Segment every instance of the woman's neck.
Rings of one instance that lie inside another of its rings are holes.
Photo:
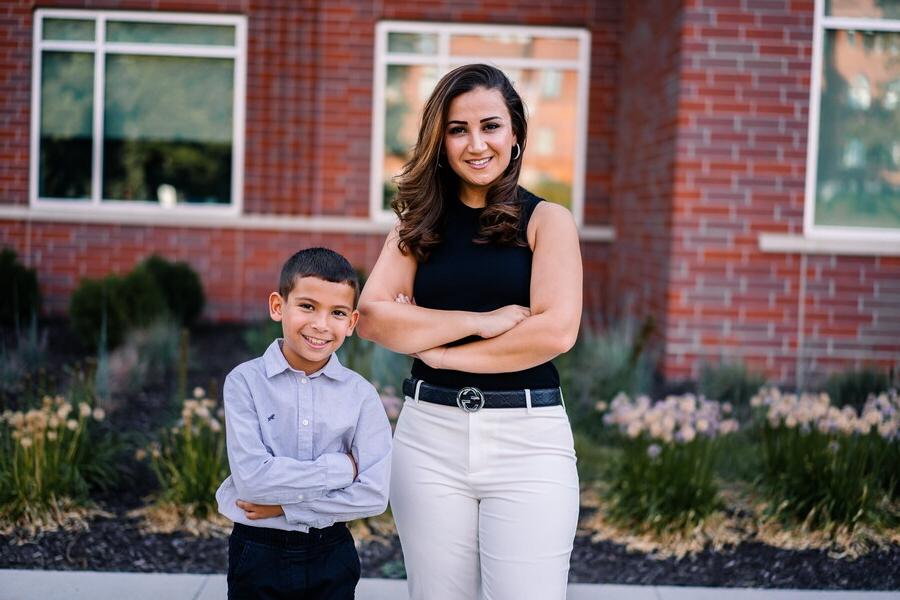
[[[471,188],[473,187],[463,185],[460,190],[459,199],[462,203],[471,208],[484,208],[486,205],[486,199],[487,189],[483,188]]]

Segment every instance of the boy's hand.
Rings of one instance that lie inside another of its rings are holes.
[[[358,467],[355,459],[352,454],[348,452],[346,455],[347,455],[353,466],[353,481],[355,481],[357,477],[358,473]]]
[[[280,516],[285,514],[281,505],[266,505],[256,504],[241,500],[236,501],[237,506],[243,510],[246,517],[251,520],[270,518]]]

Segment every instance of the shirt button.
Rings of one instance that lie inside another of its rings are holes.
[[[309,380],[306,378],[302,378],[300,383],[307,384]]]
[[[298,500],[301,500],[301,502],[304,498],[302,494],[300,495],[298,495]]]
[[[302,422],[302,423],[304,426],[308,426],[309,422],[307,419],[304,419]]]

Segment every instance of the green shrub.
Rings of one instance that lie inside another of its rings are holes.
[[[4,248],[0,253],[0,282],[3,282],[4,291],[0,296],[0,323],[13,324],[26,323],[32,316],[40,313],[41,298],[35,269],[27,268],[18,262],[16,253],[12,249]]]
[[[704,364],[701,370],[698,389],[701,394],[708,398],[723,402],[729,402],[736,408],[743,419],[749,416],[749,401],[765,383],[765,377],[759,374],[749,372],[742,362],[727,362],[723,361],[716,365]]]
[[[37,397],[42,397],[44,390],[41,376],[47,363],[47,331],[39,331],[36,315],[33,314],[28,328],[23,330],[17,326],[14,339],[15,345],[11,348],[0,342],[0,406],[26,406],[31,397],[37,390]]]
[[[244,332],[242,337],[247,351],[250,357],[257,357],[262,355],[268,347],[274,340],[283,336],[281,323],[269,319],[249,326]]]
[[[766,389],[752,399],[757,427],[761,430],[763,467],[760,483],[777,515],[787,521],[798,522],[813,528],[832,528],[843,525],[852,528],[859,524],[877,526],[896,522],[897,514],[890,506],[891,487],[896,494],[900,419],[900,402],[884,395],[867,403],[861,416],[851,405],[841,408],[831,405],[828,394],[782,394],[778,389]]]
[[[44,397],[39,408],[22,411],[4,411],[0,420],[0,521],[7,525],[28,526],[53,520],[68,505],[84,506],[88,504],[90,489],[106,489],[116,481],[116,457],[118,450],[113,439],[99,430],[100,423],[105,417],[104,411],[93,404],[88,378],[80,373],[68,396]]]
[[[110,353],[108,357],[109,391],[113,393],[133,393],[154,386],[160,386],[174,381],[178,361],[181,330],[178,324],[168,319],[161,319],[147,327],[131,330],[121,345]]]
[[[832,375],[825,384],[825,391],[835,405],[840,407],[850,405],[860,410],[870,395],[876,395],[889,389],[891,384],[888,374],[875,368],[865,368],[860,370],[854,370]]]
[[[165,300],[155,280],[147,270],[139,268],[124,276],[109,275],[102,279],[84,279],[73,293],[70,302],[69,314],[72,327],[78,337],[88,348],[97,348],[104,333],[108,347],[113,348],[120,344],[129,330],[151,324],[166,313]]]
[[[225,444],[224,415],[222,408],[217,408],[214,400],[203,397],[206,393],[198,387],[194,398],[185,400],[181,414],[182,418],[176,426],[163,431],[159,442],[150,447],[151,466],[160,483],[161,491],[158,500],[164,503],[174,503],[182,506],[195,517],[204,518],[215,513],[215,491],[229,473]]]
[[[205,303],[205,297],[200,277],[192,267],[186,262],[170,262],[160,256],[154,255],[146,259],[139,267],[145,269],[155,280],[162,293],[169,311],[173,318],[180,324],[188,327],[194,324],[201,314]]]
[[[636,394],[648,391],[652,381],[652,370],[644,352],[645,348],[654,328],[652,319],[647,319],[637,332],[633,321],[623,321],[597,334],[588,328],[582,328],[578,341],[571,351],[559,357],[554,361],[560,373],[561,384],[567,403],[567,407],[574,427],[596,438],[602,438],[607,431],[602,422],[602,412],[595,409],[598,403],[607,404],[617,393]]]
[[[618,428],[621,453],[610,467],[608,497],[610,501],[609,515],[611,519],[641,531],[652,530],[657,532],[680,531],[695,526],[720,506],[713,468],[722,437],[737,430],[737,421],[725,418],[720,403],[687,395],[653,403],[645,395],[633,401],[623,394],[613,400],[604,421]]]

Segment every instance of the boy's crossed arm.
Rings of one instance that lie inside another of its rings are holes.
[[[226,405],[226,428],[228,457],[233,480],[241,500],[264,505],[282,505],[321,497],[331,491],[346,487],[354,481],[356,469],[353,458],[342,452],[325,453],[313,460],[302,460],[270,454],[262,440],[257,413],[246,381],[240,376],[228,376],[223,387],[223,395]]]
[[[268,518],[284,514],[287,521],[294,524],[304,524],[314,527],[324,526],[333,521],[346,521],[381,514],[387,508],[390,473],[391,431],[382,405],[375,389],[371,388],[370,396],[365,399],[358,421],[352,445],[352,454],[358,473],[351,484],[343,488],[331,490],[318,497],[275,505],[238,501],[238,505],[249,519]]]

